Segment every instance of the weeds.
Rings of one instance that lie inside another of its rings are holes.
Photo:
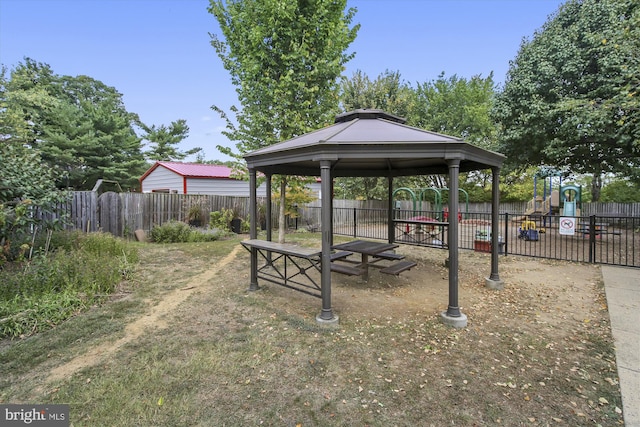
[[[133,246],[108,234],[97,233],[84,235],[73,233],[53,233],[58,235],[52,241],[54,251],[47,254],[37,252],[33,259],[19,263],[15,263],[0,271],[0,318],[0,337],[10,337],[25,336],[50,328],[65,320],[112,293],[120,282],[132,277],[133,270],[138,260],[138,255]]]

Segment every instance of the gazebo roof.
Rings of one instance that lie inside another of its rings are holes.
[[[459,159],[461,172],[501,166],[505,158],[502,154],[497,153],[474,146],[459,138],[444,135],[405,125],[403,119],[380,110],[356,110],[336,116],[335,124],[249,153],[244,156],[248,167],[269,174],[316,176],[320,175],[319,161],[328,160],[332,161],[332,175],[357,177],[376,176],[403,176],[437,174],[447,174],[449,161]]]

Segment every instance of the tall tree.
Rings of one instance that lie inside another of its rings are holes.
[[[493,72],[486,79],[478,75],[468,79],[454,75],[448,78],[442,73],[434,80],[417,85],[414,125],[436,132],[463,138],[468,142],[486,149],[495,148],[497,129],[491,118],[490,113],[496,91],[496,85],[493,79]]]
[[[221,152],[241,161],[243,154],[305,133],[332,122],[338,110],[338,94],[339,78],[344,69],[344,65],[354,55],[344,53],[356,36],[359,25],[349,28],[356,10],[351,8],[346,11],[346,0],[211,0],[209,11],[218,21],[223,37],[211,33],[211,43],[231,77],[242,108],[232,107],[238,125],[230,120],[224,111],[213,106],[227,121],[226,136],[236,143],[237,153],[227,147],[217,146]],[[281,200],[280,241],[284,238],[283,222],[285,202]],[[281,189],[286,188],[286,180],[281,179]],[[282,198],[286,192],[280,191]]]
[[[363,71],[358,70],[349,78],[343,78],[341,83],[340,102],[344,111],[349,111],[357,109],[380,109],[395,115],[408,119],[414,108],[415,100],[415,91],[402,79],[399,71],[394,72],[387,70],[379,75],[375,80],[371,80]]]
[[[48,114],[59,106],[59,101],[49,92],[53,87],[54,75],[49,65],[38,63],[28,58],[15,69],[10,71],[2,65],[2,78],[0,88],[0,135],[4,141],[11,141],[34,149],[42,138],[44,121]]]
[[[412,125],[440,133],[462,138],[470,143],[486,149],[495,149],[496,143],[497,127],[490,117],[490,113],[496,92],[496,85],[493,79],[493,72],[486,77],[478,75],[474,76],[469,79],[455,75],[447,77],[442,72],[437,78],[417,85],[416,92],[415,112],[411,115]],[[462,182],[460,186],[479,200],[490,199],[490,174],[484,171],[476,171],[461,175]],[[426,176],[424,177],[414,177],[407,180],[417,187],[446,187],[444,176]]]
[[[640,4],[634,0],[568,0],[530,40],[524,40],[517,56],[511,64],[503,91],[498,97],[492,114],[500,124],[501,151],[507,155],[509,164],[522,166],[544,164],[567,169],[575,173],[592,174],[592,200],[598,201],[604,173],[631,175],[640,168],[640,136],[638,98],[640,86],[640,40],[638,29],[640,22]]]
[[[401,79],[400,73],[387,70],[379,75],[375,80],[371,80],[363,71],[358,70],[349,78],[343,77],[340,88],[340,102],[343,110],[348,111],[359,109],[380,109],[395,115],[406,118],[410,121],[409,116],[415,109],[415,91]],[[336,179],[336,185],[342,189],[340,196],[345,197],[369,200],[373,199],[382,200],[387,198],[387,180],[376,177],[355,177],[353,178],[340,178]]]
[[[137,116],[126,111],[120,94],[115,89],[87,76],[61,76],[54,74],[49,66],[27,58],[11,71],[11,78],[6,80],[2,96],[7,107],[1,111],[4,135],[8,139],[19,141],[29,148],[38,150],[43,161],[65,177],[57,182],[58,186],[80,190],[91,189],[99,178],[119,181],[123,187],[137,185],[137,179],[146,167],[141,150],[141,141],[134,131],[134,126],[139,121]]]
[[[185,120],[181,119],[173,122],[168,126],[162,125],[158,127],[154,125],[150,127],[142,124],[141,126],[145,132],[142,138],[151,144],[151,148],[145,152],[145,156],[149,159],[155,161],[165,161],[182,160],[188,156],[194,154],[198,154],[203,150],[199,147],[194,148],[186,151],[180,151],[177,146],[181,142],[188,136],[189,128]]]
[[[27,88],[35,83],[28,79],[23,80],[16,91],[8,91],[7,69],[3,66],[0,75],[0,270],[7,260],[12,260],[20,253],[22,244],[30,240],[27,236],[34,231],[34,226],[45,225],[29,212],[33,207],[43,211],[47,211],[65,196],[55,187],[56,174],[43,163],[38,150],[30,147],[35,138],[38,119],[40,110],[46,110],[55,104],[55,100],[42,90],[31,91]],[[30,120],[25,120],[23,111],[16,106],[29,105],[33,111]]]

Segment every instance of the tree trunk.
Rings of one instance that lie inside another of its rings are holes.
[[[602,187],[602,175],[599,173],[594,173],[593,176],[591,184],[591,190],[592,202],[598,202],[599,200]]]
[[[279,221],[279,230],[278,243],[285,243],[285,238],[286,224],[285,219],[286,201],[286,189],[287,181],[285,176],[281,176],[280,189],[280,198]]]

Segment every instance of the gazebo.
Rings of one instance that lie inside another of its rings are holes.
[[[337,116],[333,125],[245,154],[250,180],[250,239],[257,239],[257,172],[263,173],[267,181],[267,219],[271,219],[271,180],[273,175],[321,177],[321,229],[320,286],[322,309],[316,318],[319,323],[335,323],[339,320],[332,307],[331,296],[331,247],[333,242],[332,191],[334,177],[386,177],[388,181],[388,238],[391,243],[394,239],[392,196],[394,178],[402,176],[448,174],[450,194],[457,195],[459,190],[459,173],[477,170],[492,169],[492,230],[499,230],[499,172],[505,157],[501,154],[472,145],[459,138],[444,135],[405,125],[405,120],[380,110],[355,110]],[[466,327],[467,319],[458,306],[458,223],[454,220],[448,224],[449,278],[449,298],[447,310],[440,315],[444,323],[457,327]],[[498,271],[498,233],[492,233],[491,274],[486,280],[487,286],[498,289],[503,287]],[[257,290],[258,252],[254,247],[251,251],[251,263],[250,290]],[[458,212],[458,197],[449,197],[448,212]],[[271,225],[267,225],[267,241],[271,240]]]

